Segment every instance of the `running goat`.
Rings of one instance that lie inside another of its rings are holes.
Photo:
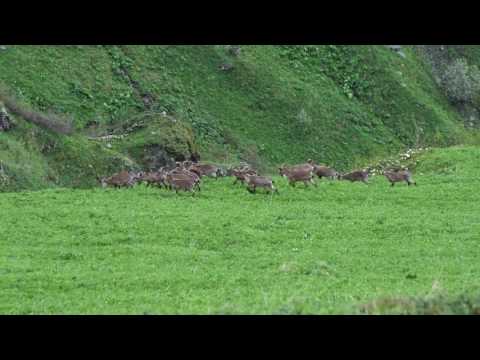
[[[338,178],[341,180],[348,180],[352,182],[362,182],[368,185],[369,172],[366,170],[359,170],[346,174],[340,175]]]
[[[257,187],[264,188],[270,193],[274,192],[278,194],[278,189],[275,188],[273,180],[271,178],[255,175],[246,175],[245,180],[247,184],[247,190],[252,193],[256,193],[256,189]]]
[[[388,180],[391,184],[392,188],[395,184],[395,183],[405,181],[408,185],[409,186],[413,184],[413,185],[417,186],[417,184],[413,179],[411,174],[410,171],[406,170],[401,170],[399,171],[384,171],[384,175]]]

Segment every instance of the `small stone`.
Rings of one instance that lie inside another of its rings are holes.
[[[4,51],[8,49],[7,48],[5,45],[0,45],[0,50]]]

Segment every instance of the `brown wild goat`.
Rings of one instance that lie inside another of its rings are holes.
[[[201,178],[194,172],[187,170],[183,168],[176,168],[166,174],[169,175],[175,176],[180,175],[180,177],[181,177],[185,176],[193,180],[194,184],[195,187],[200,191],[201,191],[200,184],[201,182]]]
[[[303,182],[307,188],[308,187],[308,183],[312,183],[313,185],[317,186],[314,180],[313,171],[313,166],[305,166],[301,165],[299,166],[291,167],[287,167],[283,166],[279,168],[279,174],[284,177],[288,179],[289,185],[294,187],[297,182]]]
[[[138,174],[129,173],[128,171],[123,171],[110,177],[100,179],[103,188],[107,188],[105,187],[110,186],[117,188],[124,187],[132,187],[136,182],[138,178]]]
[[[308,164],[312,165],[314,174],[318,176],[321,179],[323,177],[334,179],[338,178],[339,175],[337,171],[334,169],[326,166],[314,164],[313,160],[308,160]]]
[[[348,180],[352,182],[362,182],[368,185],[368,182],[369,172],[365,170],[360,170],[358,171],[354,171],[350,173],[341,175],[338,178],[341,180]]]
[[[159,171],[155,172],[150,172],[145,174],[141,177],[140,181],[143,181],[147,183],[147,186],[151,186],[155,185],[160,187],[165,186],[166,186],[165,181],[166,173],[162,171]]]
[[[171,174],[169,173],[166,177],[166,182],[168,186],[178,194],[179,189],[180,190],[191,192],[195,195],[195,191],[194,189],[196,184],[195,180],[191,177],[187,175],[183,174]]]
[[[204,176],[216,178],[216,180],[218,176],[218,172],[219,168],[217,166],[209,164],[193,164],[187,169],[190,171],[195,173],[200,177],[204,177]]]
[[[256,193],[256,188],[259,187],[266,188],[269,193],[273,192],[278,193],[278,190],[274,187],[274,183],[271,178],[263,177],[264,176],[250,175],[246,175],[245,180],[247,184],[247,190],[252,193]]]
[[[247,175],[248,176],[253,176],[258,175],[257,172],[251,169],[241,169],[239,170],[232,170],[232,174],[235,178],[233,185],[236,185],[238,181],[239,182],[243,185],[245,183]]]
[[[236,172],[244,172],[248,170],[252,170],[253,169],[249,165],[245,163],[241,163],[240,165],[234,167],[230,167],[226,172],[226,176],[234,176],[233,173]]]
[[[311,170],[313,173],[314,169],[314,164],[312,160],[310,159],[306,162],[308,163],[294,165],[292,166],[288,166],[288,168],[296,170]],[[284,168],[287,166],[283,165],[281,166]]]
[[[401,171],[384,171],[384,175],[388,180],[391,184],[392,188],[394,186],[396,182],[399,182],[406,181],[409,187],[412,184],[417,185],[415,181],[412,178],[412,177],[411,173],[407,170],[403,170]]]

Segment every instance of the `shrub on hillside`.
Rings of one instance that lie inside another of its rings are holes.
[[[446,67],[445,71],[441,74],[440,81],[440,85],[448,98],[452,103],[457,104],[474,103],[480,91],[480,70],[475,66],[469,66],[467,62],[463,59],[458,59]]]

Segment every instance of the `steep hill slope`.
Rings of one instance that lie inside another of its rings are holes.
[[[443,146],[465,142],[469,135],[463,128],[463,120],[438,88],[431,74],[430,66],[414,47],[404,47],[405,58],[381,45],[355,46],[242,46],[239,55],[232,54],[227,46],[9,46],[0,53],[0,81],[2,93],[14,96],[16,101],[37,111],[52,112],[72,118],[76,131],[73,136],[53,134],[12,115],[17,126],[11,131],[0,134],[0,188],[5,191],[20,188],[37,188],[56,184],[64,186],[92,186],[98,174],[104,175],[122,167],[153,167],[170,158],[182,158],[199,151],[203,159],[224,163],[246,160],[268,172],[281,162],[296,162],[311,158],[345,169],[363,164],[368,160],[391,154],[407,147],[430,145]],[[109,134],[124,135],[104,140],[87,139]],[[473,46],[466,57],[474,62],[477,51]],[[231,70],[223,71],[218,67],[223,64],[232,65]]]

